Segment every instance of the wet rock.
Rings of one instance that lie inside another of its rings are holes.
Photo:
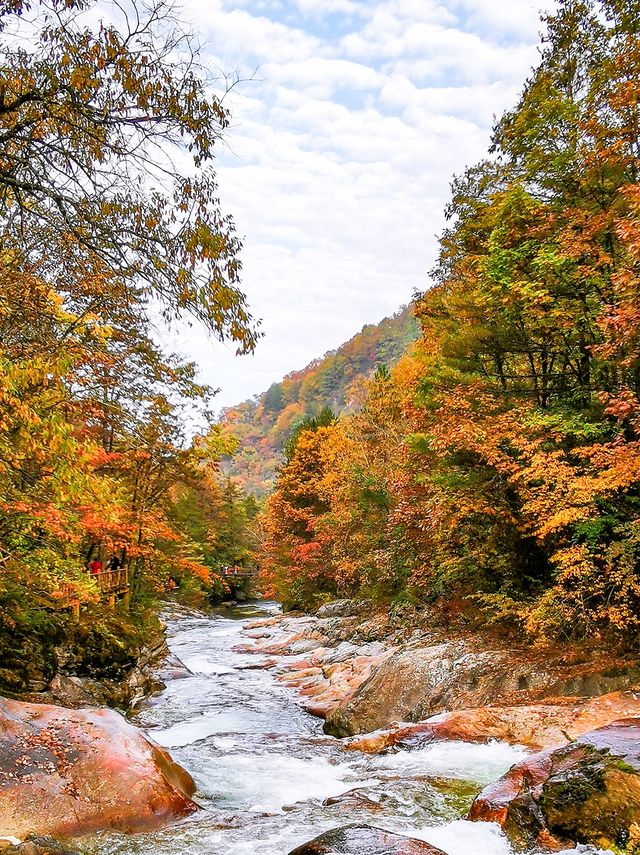
[[[402,649],[384,661],[361,686],[355,696],[329,714],[324,728],[327,733],[340,737],[370,732],[396,721],[417,722],[441,711],[471,708],[499,702],[501,697],[513,695],[520,691],[525,681],[529,689],[545,685],[549,674],[526,663],[514,663],[512,654],[502,651],[469,652],[463,640],[428,646],[416,646]]]
[[[272,668],[277,665],[277,660],[273,658],[269,658],[264,660],[256,662],[247,663],[236,666],[237,670],[267,670]]]
[[[0,835],[22,838],[31,833],[68,837],[103,829],[115,829],[128,832],[157,828],[172,819],[192,812],[198,808],[191,799],[196,787],[187,772],[174,763],[167,752],[147,739],[118,713],[107,709],[72,710],[56,706],[21,703],[0,698]]]
[[[288,855],[330,855],[334,853],[345,853],[345,855],[445,855],[441,851],[422,841],[388,832],[371,826],[354,824],[328,831],[309,842],[291,851]]]
[[[163,659],[160,667],[155,669],[155,676],[159,683],[163,684],[176,680],[188,678],[193,676],[193,672],[185,665],[179,657],[172,653],[168,653]]]
[[[237,646],[234,651],[244,653],[256,653],[270,655],[283,655],[292,654],[295,643],[300,642],[300,652],[306,652],[311,648],[318,647],[318,641],[323,639],[322,634],[316,632],[317,618],[309,616],[304,617],[289,617],[281,618],[276,621],[254,621],[244,626],[247,635],[254,638],[254,643]],[[309,643],[310,639],[317,639],[313,645]],[[255,636],[256,630],[260,637]]]
[[[595,698],[558,698],[540,704],[505,707],[484,707],[441,714],[427,721],[372,733],[362,737],[354,737],[344,746],[348,750],[355,750],[367,753],[376,753],[395,745],[410,747],[441,740],[461,740],[466,742],[483,743],[494,740],[523,745],[536,750],[563,745],[587,732],[622,718],[640,716],[640,694],[633,692],[619,692]]]
[[[323,806],[331,807],[336,806],[346,808],[364,809],[370,812],[375,812],[381,809],[381,805],[369,797],[359,789],[356,788],[340,795],[328,798],[323,801]]]
[[[289,645],[288,653],[291,655],[298,655],[308,653],[316,649],[318,645],[318,639],[306,637],[299,640]]]
[[[582,736],[564,747],[538,753],[517,764],[501,779],[483,790],[472,806],[468,819],[498,822],[518,846],[544,845],[557,848],[575,843],[587,843],[602,848],[626,845],[636,832],[640,821],[640,717],[612,723]]]
[[[18,844],[9,847],[4,850],[5,855],[80,855],[77,851],[69,848],[50,836],[44,836],[32,835],[22,842]]]
[[[276,626],[284,620],[284,615],[279,614],[268,618],[261,618],[253,620],[244,624],[244,629],[249,630],[267,627],[271,627]]]

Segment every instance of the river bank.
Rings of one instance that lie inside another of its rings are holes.
[[[157,676],[158,668],[168,655],[163,622],[159,619],[157,606],[126,611],[119,606],[111,610],[98,603],[83,609],[81,620],[75,620],[69,611],[35,610],[28,630],[20,627],[0,633],[0,695],[25,702],[61,705],[72,708],[87,706],[107,706],[127,710],[145,696],[162,688]]]
[[[428,612],[396,615],[373,607],[369,601],[335,601],[312,615],[283,614],[247,624],[246,635],[252,640],[240,649],[265,656],[286,656],[278,666],[268,662],[280,681],[298,691],[303,709],[325,720],[325,732],[338,737],[352,736],[386,727],[395,721],[418,722],[438,713],[495,705],[531,708],[545,700],[557,698],[596,698],[640,687],[640,664],[636,655],[621,656],[574,647],[536,650],[484,633],[439,625],[436,616]]]

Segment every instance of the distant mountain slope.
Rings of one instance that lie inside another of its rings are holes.
[[[337,413],[357,408],[365,381],[382,365],[392,366],[418,335],[418,325],[409,306],[393,316],[383,319],[378,325],[369,325],[339,348],[312,362],[302,370],[289,373],[280,383],[274,383],[263,395],[224,410],[220,420],[224,427],[238,438],[240,445],[236,455],[223,463],[223,471],[232,478],[247,492],[262,498],[272,488],[282,457],[282,448],[295,426],[306,417],[315,415],[327,405]]]

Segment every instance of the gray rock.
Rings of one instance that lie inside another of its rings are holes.
[[[326,604],[320,607],[316,613],[319,618],[338,617],[346,617],[363,614],[370,610],[373,607],[371,601],[365,600],[359,600],[341,599]]]
[[[543,668],[533,669],[531,665],[518,663],[509,652],[501,651],[470,652],[462,640],[429,646],[414,646],[406,647],[393,654],[377,668],[359,689],[353,698],[329,714],[324,731],[336,736],[347,736],[374,731],[394,721],[418,722],[442,711],[484,706],[500,698],[526,689],[539,688],[548,685],[550,675]]]
[[[291,851],[288,855],[333,855],[340,852],[346,855],[445,855],[441,851],[422,841],[404,836],[395,834],[371,826],[354,824],[325,832],[309,842]]]

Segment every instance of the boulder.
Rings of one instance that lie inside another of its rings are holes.
[[[191,799],[196,787],[188,773],[174,762],[166,751],[153,743],[115,711],[106,709],[86,709],[72,710],[56,706],[25,703],[0,698],[0,836],[14,836],[23,840],[30,833],[69,837],[104,829],[115,829],[128,832],[158,828],[168,821],[195,811],[197,807]]]
[[[561,746],[587,732],[622,718],[640,716],[640,694],[633,692],[618,692],[595,698],[564,698],[550,699],[543,703],[504,707],[483,707],[440,714],[424,722],[404,725],[351,739],[345,745],[345,749],[376,753],[393,746],[416,747],[433,741],[454,740],[477,743],[483,743],[494,740],[523,745],[537,751],[545,748]]]
[[[640,718],[631,718],[612,723],[583,735],[566,746],[537,753],[516,764],[503,778],[483,790],[473,804],[468,819],[498,822],[517,845],[526,847],[541,845],[552,848],[579,843],[591,844],[604,849],[614,846],[624,846],[631,840],[637,838],[640,824]]]
[[[371,826],[354,824],[328,831],[291,851],[288,855],[329,855],[333,853],[345,853],[345,855],[445,855],[441,851],[422,841],[404,836],[395,834]]]
[[[392,721],[420,722],[436,712],[482,706],[498,701],[502,697],[546,683],[549,674],[535,672],[527,663],[514,663],[512,655],[505,651],[469,652],[463,640],[428,646],[412,646],[397,651],[377,668],[351,699],[331,712],[325,724],[325,731],[336,736],[346,736],[369,732],[388,725]]]
[[[340,617],[348,617],[356,615],[369,614],[373,608],[373,603],[369,600],[359,600],[339,599],[328,603],[318,608],[316,613],[319,618]]]

